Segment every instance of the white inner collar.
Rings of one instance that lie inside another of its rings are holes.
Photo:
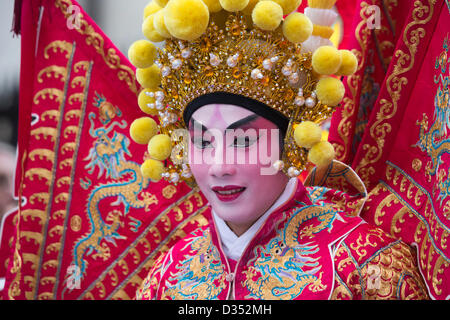
[[[241,256],[245,249],[256,233],[265,222],[269,215],[285,203],[291,196],[295,192],[297,184],[297,178],[291,178],[288,182],[283,192],[271,207],[243,234],[238,237],[229,227],[223,219],[221,219],[212,209],[212,213],[214,218],[225,255],[229,258],[237,261]]]

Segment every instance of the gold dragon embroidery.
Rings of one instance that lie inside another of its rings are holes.
[[[331,229],[333,221],[338,218],[338,213],[329,208],[318,206],[306,206],[295,212],[283,228],[278,231],[278,235],[265,246],[258,246],[254,249],[255,259],[249,261],[250,267],[245,271],[246,279],[243,283],[251,293],[246,298],[251,298],[275,300],[291,300],[300,295],[308,285],[311,292],[317,292],[325,290],[327,286],[322,283],[323,272],[319,263],[319,257],[315,256],[319,249],[318,245],[311,242],[299,243],[298,239],[302,236],[309,236],[327,228]],[[300,226],[306,221],[313,218],[317,219],[318,225],[307,229],[305,233],[299,232]]]
[[[89,133],[95,140],[87,158],[88,164],[84,167],[90,175],[97,171],[97,178],[104,182],[94,186],[88,198],[86,210],[87,221],[90,225],[90,231],[86,233],[76,241],[73,250],[73,260],[72,264],[79,268],[80,278],[85,274],[87,266],[87,259],[88,255],[93,259],[100,259],[105,261],[111,257],[109,244],[116,245],[116,239],[126,239],[117,231],[123,224],[123,220],[131,208],[145,208],[146,212],[154,201],[150,194],[141,191],[149,185],[149,180],[141,175],[139,164],[126,159],[126,155],[131,156],[128,150],[129,140],[126,136],[116,131],[111,138],[109,134],[115,126],[125,128],[127,124],[125,121],[120,122],[113,122],[107,127],[103,126],[94,130],[95,113],[91,112],[89,116],[91,126]],[[104,199],[117,199],[111,204],[108,212],[101,212],[99,205]]]
[[[191,239],[187,245],[190,246],[190,254],[176,266],[177,272],[171,274],[168,280],[175,283],[169,286],[164,295],[173,299],[195,299],[208,300],[217,299],[219,294],[225,289],[225,271],[220,259],[220,255],[216,248],[212,243],[210,234],[208,231],[205,235]]]

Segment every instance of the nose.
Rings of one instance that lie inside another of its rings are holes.
[[[227,149],[223,148],[219,148],[215,150],[215,155],[211,158],[212,163],[210,165],[209,170],[209,174],[217,178],[222,178],[228,176],[232,176],[236,174],[237,170],[236,165],[233,163],[228,163],[225,154]]]
[[[209,168],[209,174],[217,178],[223,178],[227,176],[232,176],[236,174],[236,167],[234,164],[218,163],[213,163]]]

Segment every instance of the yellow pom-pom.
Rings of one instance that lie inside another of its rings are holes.
[[[138,98],[138,103],[139,107],[143,112],[148,114],[151,115],[156,115],[158,114],[158,110],[156,108],[152,108],[147,105],[156,103],[155,102],[155,97],[152,97],[147,94],[153,92],[153,91],[145,89],[139,93]]]
[[[218,12],[221,10],[222,10],[222,8],[221,4],[219,0],[202,0],[207,6],[209,10],[209,12],[213,13]]]
[[[141,86],[145,88],[156,89],[159,85],[161,81],[161,76],[159,67],[154,64],[151,67],[142,69],[138,68],[136,71],[136,77],[137,81],[141,84]]]
[[[341,58],[342,61],[339,69],[336,73],[336,75],[343,76],[348,76],[353,74],[356,72],[358,65],[358,61],[356,57],[351,51],[347,50],[340,50]]]
[[[144,21],[142,25],[142,32],[146,38],[153,42],[160,42],[166,39],[156,31],[154,25],[154,14],[150,14]]]
[[[335,106],[340,103],[344,96],[345,92],[345,88],[341,81],[335,78],[327,77],[328,78],[323,78],[319,80],[316,87],[316,91],[317,97],[321,103],[325,104],[329,106]]]
[[[339,52],[335,47],[331,46],[322,46],[317,49],[314,53],[312,57],[312,64],[314,71],[320,74],[325,75],[330,75],[335,73],[339,70],[341,63],[341,56]]]
[[[294,133],[294,140],[298,146],[306,148],[310,148],[321,140],[322,136],[322,131],[319,125],[311,121],[304,121],[296,126]]]
[[[251,15],[253,10],[255,6],[259,1],[260,0],[249,0],[248,4],[247,5],[244,9],[241,10],[242,13],[246,15]]]
[[[294,12],[287,17],[283,23],[282,28],[284,36],[291,42],[296,43],[300,43],[305,41],[311,36],[313,29],[313,25],[310,19],[305,15],[298,12]]]
[[[162,36],[166,38],[170,38],[171,36],[165,25],[164,18],[164,10],[161,10],[154,14],[154,18],[153,23],[154,21],[154,27],[156,31],[157,32]]]
[[[333,7],[337,0],[308,0],[308,6],[312,8],[329,9],[330,9]]]
[[[164,8],[167,4],[169,0],[152,0],[162,8]]]
[[[277,3],[282,7],[283,11],[283,15],[287,15],[289,14],[298,8],[302,2],[302,0],[271,0]]]
[[[155,13],[161,9],[161,8],[156,2],[152,1],[144,8],[143,19],[144,20],[150,15]]]
[[[170,0],[164,10],[164,20],[167,28],[171,35],[179,39],[190,41],[194,40],[201,36],[205,32],[209,22],[209,11],[207,6],[202,0]]]
[[[154,44],[146,40],[138,40],[133,43],[130,47],[128,51],[128,57],[131,63],[138,68],[145,68],[150,67],[153,63],[156,56],[157,52],[156,48]]]
[[[130,128],[130,135],[133,140],[137,143],[142,144],[147,144],[153,136],[155,136],[158,130],[158,127],[156,123],[152,118],[148,117],[144,117],[136,119],[132,122]]]
[[[169,136],[164,134],[160,134],[156,135],[149,141],[148,146],[148,150],[149,154],[153,159],[160,160],[162,161],[166,159],[170,156],[172,149],[172,145],[171,140]]]
[[[242,10],[248,5],[249,1],[250,0],[219,0],[221,5],[226,11],[233,12],[241,11]]]
[[[160,180],[162,177],[163,172],[164,174],[164,164],[160,161],[152,159],[147,159],[141,166],[141,172],[143,176],[152,180],[156,182]]]
[[[252,12],[252,18],[255,25],[260,28],[264,30],[270,31],[274,30],[278,27],[282,20],[283,16],[283,10],[280,5],[272,1],[264,0],[257,3],[254,8]]]
[[[327,141],[320,141],[311,148],[308,153],[308,160],[314,164],[318,166],[324,166],[329,165],[332,161],[334,159],[335,155],[334,147]]]

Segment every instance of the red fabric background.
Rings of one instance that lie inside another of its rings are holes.
[[[68,0],[49,0],[40,2],[27,0],[22,2],[21,18],[22,56],[20,93],[20,131],[17,193],[22,200],[14,226],[8,230],[8,270],[4,295],[4,299],[130,299],[156,257],[180,237],[203,223],[201,212],[206,203],[200,194],[186,185],[168,186],[166,182],[152,183],[142,177],[137,163],[130,150],[143,155],[145,146],[136,145],[129,137],[128,126],[137,117],[144,116],[137,105],[137,95],[140,89],[135,79],[134,70],[130,63],[77,4]],[[71,15],[70,5],[78,6],[81,14],[79,28]]]
[[[349,44],[359,61],[358,72],[354,75],[344,79],[347,91],[341,106],[333,116],[329,140],[334,143],[338,159],[351,165],[363,180],[370,194],[363,216],[367,221],[379,226],[395,237],[403,240],[417,248],[419,266],[429,289],[431,297],[437,299],[448,299],[450,295],[450,253],[447,243],[450,227],[449,216],[450,208],[448,183],[450,174],[449,129],[449,109],[448,74],[448,49],[450,29],[450,8],[442,1],[401,1],[358,1],[354,24],[354,34]],[[377,5],[383,9],[380,29],[370,30],[366,21],[370,15],[367,10],[367,5]]]
[[[173,189],[164,182],[153,184],[142,178],[130,150],[143,154],[144,150],[129,139],[127,127],[134,118],[142,116],[135,101],[139,88],[134,77],[134,69],[127,60],[83,11],[80,28],[69,28],[67,6],[77,3],[66,0],[38,1],[24,0],[21,12],[22,57],[20,90],[19,157],[16,192],[22,201],[17,215],[10,217],[15,223],[5,224],[8,247],[0,250],[9,253],[4,299],[130,299],[156,257],[186,233],[206,223],[202,213],[206,203],[203,196],[182,183]],[[338,1],[338,8],[344,17],[345,42],[341,46],[351,48],[358,58],[359,66],[356,75],[344,79],[347,89],[346,97],[332,119],[330,139],[335,145],[338,159],[351,165],[367,185],[370,196],[362,215],[365,219],[417,247],[419,266],[433,298],[446,300],[450,295],[450,253],[447,245],[450,211],[448,184],[450,174],[449,143],[448,55],[450,10],[443,0],[393,1],[357,1],[353,11],[350,2]],[[381,9],[381,29],[372,31],[367,26],[367,5],[378,5]],[[80,267],[79,285],[72,289],[68,285],[75,275],[69,266]],[[351,29],[347,28],[351,16],[353,20]]]

